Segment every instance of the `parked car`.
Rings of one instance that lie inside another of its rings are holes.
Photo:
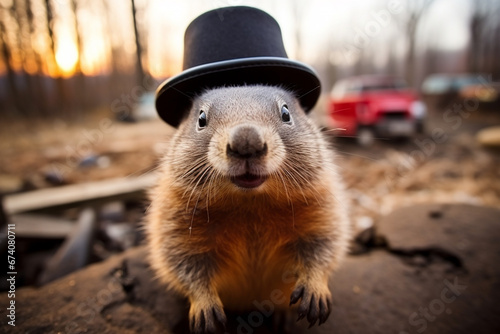
[[[140,98],[137,102],[132,111],[133,118],[139,121],[149,120],[158,118],[158,114],[155,107],[155,92],[145,92]]]
[[[329,105],[329,113],[332,127],[340,130],[335,132],[340,136],[355,136],[360,144],[365,145],[371,144],[375,137],[410,137],[423,130],[423,125],[426,114],[426,107],[415,92],[407,86],[405,82],[400,78],[392,76],[374,75],[366,75],[347,78],[337,82],[333,88]]]
[[[496,82],[492,82],[491,77],[487,75],[478,73],[463,73],[461,74],[434,74],[427,77],[424,81],[421,88],[422,93],[427,101],[434,107],[439,108],[444,108],[449,107],[453,102],[473,99],[479,103],[486,105],[497,103],[500,99],[500,84]]]

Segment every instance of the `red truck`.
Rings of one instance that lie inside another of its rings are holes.
[[[426,105],[420,101],[417,94],[405,84],[403,80],[397,77],[382,75],[366,75],[353,77],[338,81],[333,88],[329,105],[329,114],[332,128],[338,129],[336,132],[338,136],[355,136],[359,143],[366,146],[371,144],[375,138],[404,137],[408,138],[419,132],[423,132],[423,123],[426,113]]]

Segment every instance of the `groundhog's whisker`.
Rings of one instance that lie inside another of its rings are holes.
[[[189,228],[189,235],[191,238],[193,225],[194,218],[196,211],[199,200],[201,193],[200,194],[196,202],[193,209],[192,216]]]
[[[208,184],[206,190],[207,194],[206,195],[207,205],[206,203],[207,209],[207,216],[210,203],[211,197],[215,196],[216,187],[214,186],[214,182],[218,182],[222,178],[221,177],[220,173],[213,168],[212,167],[210,172],[207,176]],[[202,186],[205,187],[205,184]]]
[[[352,156],[361,158],[369,160],[376,162],[379,161],[379,160],[365,156],[359,154],[351,153],[352,152],[343,151],[336,149],[337,152]]]
[[[292,164],[287,162],[285,164],[290,171],[295,175],[303,181],[303,184],[298,185],[298,186],[301,190],[303,192],[302,188],[305,186],[303,185],[308,186],[308,190],[312,190],[312,194],[314,197],[317,203],[321,206],[321,202],[317,196],[315,195],[322,196],[310,180],[312,177],[312,173],[311,173],[303,168],[297,167],[301,165],[297,163]],[[307,200],[306,203],[308,204]]]
[[[209,209],[209,203],[210,189],[210,185],[211,177],[214,173],[214,169],[212,168],[210,168],[210,170],[201,188],[200,193],[198,197],[199,199],[204,190],[202,189],[206,189],[206,196],[205,194],[207,216],[207,220],[206,224],[208,224],[210,220]],[[208,181],[208,187],[205,188],[205,187]]]
[[[203,170],[203,172],[198,175],[196,184],[192,187],[191,193],[187,202],[186,206],[186,210],[190,209],[189,208],[189,206],[192,196],[197,189],[199,184],[206,174],[208,172],[212,169],[210,168],[212,167],[208,166]],[[199,200],[199,197],[201,195],[202,191],[198,189],[200,194],[197,199]],[[197,204],[196,202],[196,204],[195,207]]]
[[[330,129],[322,130],[323,133],[327,133],[337,131],[346,131],[346,129],[344,128],[334,128]]]
[[[189,206],[190,201],[194,191],[198,186],[199,182],[203,179],[204,175],[208,172],[208,176],[205,180],[200,190],[194,206],[190,225],[189,230],[189,234],[191,238],[192,233],[193,223],[195,214],[202,194],[206,184],[209,180],[213,170],[209,165],[204,171],[202,175],[200,175],[199,179],[192,191],[189,199],[187,205]],[[209,219],[208,202],[207,205],[207,224],[209,223]],[[208,195],[207,193],[207,197],[208,199]]]
[[[291,201],[291,199],[289,195],[287,186],[282,173],[280,172],[282,171],[278,171],[276,174],[281,181],[283,185],[283,189],[284,189],[287,202],[290,203]]]
[[[277,173],[283,184],[287,199],[292,211],[292,226],[295,227],[295,215],[294,210],[293,201],[288,191],[285,180],[284,179],[283,172],[282,174],[279,170]]]
[[[215,169],[212,169],[207,177],[208,183],[206,190],[207,192],[206,197],[207,215],[208,213],[208,209],[210,202],[211,195],[211,191],[213,187],[212,183],[214,178],[214,174],[216,174]]]
[[[308,204],[308,202],[304,192],[303,191],[302,187],[299,181],[294,177],[293,173],[292,173],[288,170],[289,166],[288,167],[286,163],[284,164],[286,168],[283,169],[284,172],[286,177],[292,182],[290,183],[295,184],[300,191],[303,197],[306,204]]]
[[[192,174],[189,183],[188,183],[186,188],[187,188],[183,195],[183,199],[185,197],[184,196],[189,190],[193,191],[198,188],[198,186],[201,181],[204,177],[207,172],[211,169],[210,165],[209,165],[205,163],[201,163],[193,169],[195,169],[195,170]]]
[[[316,90],[321,88],[321,86],[317,85],[319,86],[317,86],[314,88],[299,96],[298,97],[299,99],[311,93]]]
[[[199,168],[205,165],[206,165],[207,161],[208,161],[206,156],[204,155],[200,157],[193,162],[193,167],[189,169],[183,174],[179,177],[182,179],[186,178],[186,177],[190,176],[196,172]],[[185,161],[181,161],[179,163],[181,164]]]
[[[312,183],[309,181],[314,177],[311,172],[301,166],[301,162],[297,161],[294,160],[290,162],[285,162],[285,166],[295,175],[300,178],[303,182],[299,182],[301,187],[308,186],[312,186]]]
[[[126,176],[127,178],[130,177],[134,177],[138,176],[139,177],[147,175],[155,172],[161,168],[161,165],[157,165],[144,171],[139,171],[131,173]]]
[[[190,178],[190,182],[187,184],[186,189],[183,194],[182,198],[184,198],[188,191],[193,188],[194,183],[196,183],[201,174],[203,174],[206,168],[210,168],[206,160],[202,160],[204,161],[201,161],[190,169],[189,175],[186,175],[185,178],[191,177]]]

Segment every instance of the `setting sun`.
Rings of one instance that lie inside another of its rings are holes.
[[[65,38],[63,37],[57,46],[56,55],[55,55],[58,66],[61,71],[63,76],[68,76],[72,75],[77,62],[79,57],[77,47],[73,41],[70,36],[65,36]]]

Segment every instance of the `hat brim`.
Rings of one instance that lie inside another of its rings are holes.
[[[252,57],[222,61],[193,67],[184,71],[180,74],[167,80],[160,85],[156,92],[156,108],[160,117],[173,127],[177,127],[188,113],[194,98],[207,89],[221,87],[259,84],[279,86],[294,92],[304,110],[308,112],[314,106],[318,99],[321,91],[321,85],[315,70],[305,64],[285,58],[275,57]]]

